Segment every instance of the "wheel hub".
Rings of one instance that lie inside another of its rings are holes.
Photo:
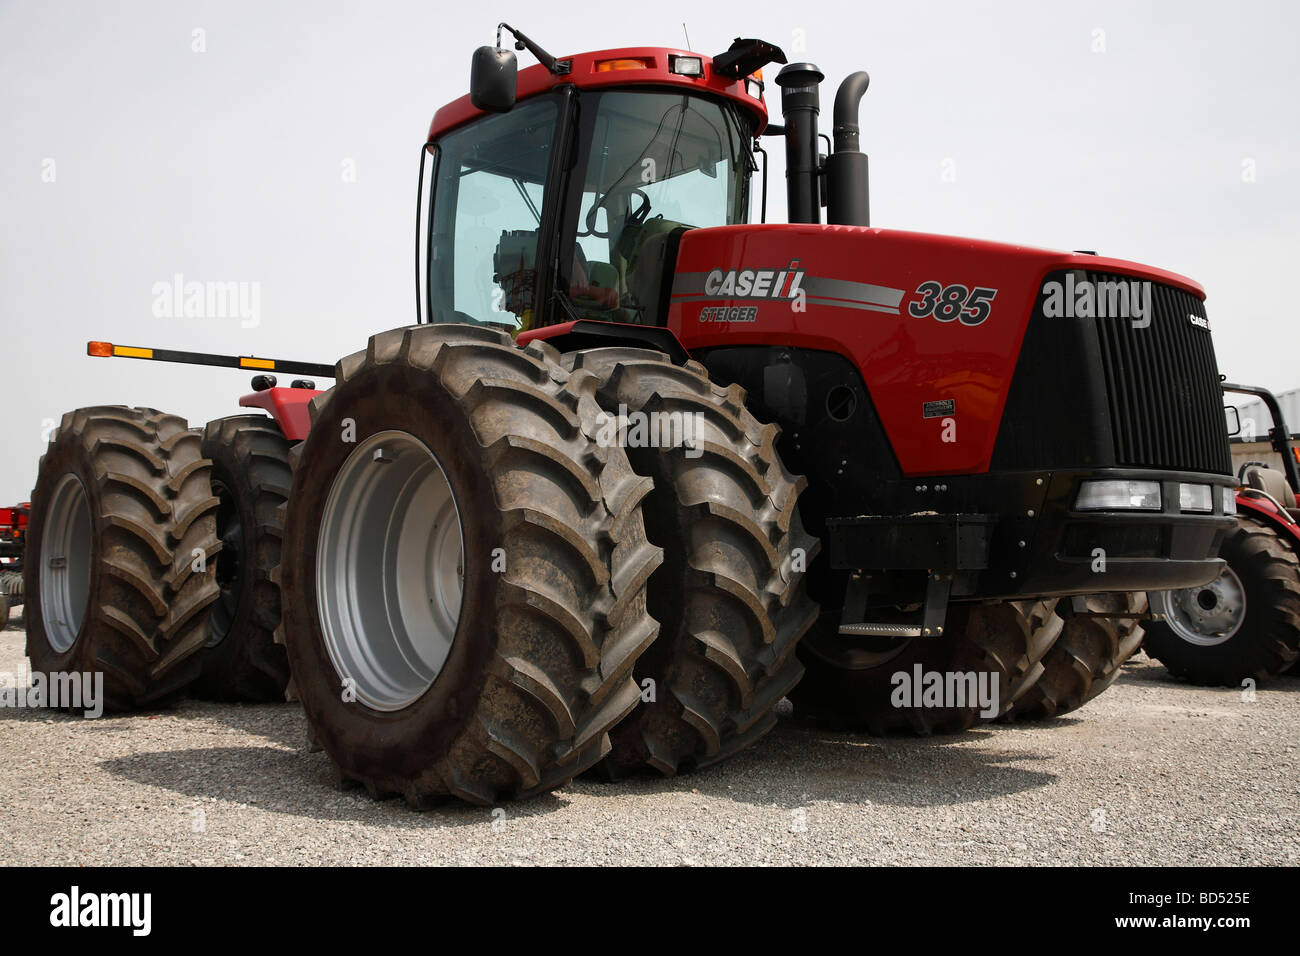
[[[463,536],[456,502],[440,462],[423,442],[409,433],[393,430],[369,437],[350,454],[333,481],[319,528],[316,587],[320,620],[326,648],[345,688],[349,681],[358,701],[378,711],[393,712],[414,703],[434,683],[450,652],[460,615],[463,587]]]
[[[72,647],[83,624],[89,598],[92,551],[92,528],[89,501],[84,487],[76,475],[67,474],[59,481],[47,510],[41,548],[42,566],[39,570],[39,600],[47,638],[55,652],[64,653]]]
[[[1227,565],[1215,580],[1201,587],[1165,592],[1165,611],[1168,625],[1181,639],[1197,646],[1213,646],[1224,643],[1236,634],[1245,618],[1246,610],[1246,595],[1240,579]]]

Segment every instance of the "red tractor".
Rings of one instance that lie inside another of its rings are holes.
[[[11,609],[23,604],[23,558],[29,521],[30,502],[0,509],[0,631],[4,630],[9,620]]]
[[[786,59],[774,45],[743,38],[715,58],[677,49],[633,48],[557,57],[503,24],[540,63],[521,72],[501,41],[474,54],[470,94],[437,111],[421,154],[416,253],[418,324],[380,333],[332,369],[295,368],[336,380],[331,390],[264,388],[247,398],[272,416],[209,425],[205,439],[174,418],[147,410],[93,409],[72,413],[51,443],[34,496],[29,645],[35,662],[104,668],[121,704],[153,701],[184,686],[213,637],[224,556],[238,549],[226,641],[263,648],[275,618],[312,736],[348,781],[419,804],[449,793],[480,804],[545,791],[594,766],[612,777],[649,768],[665,775],[715,762],[764,735],[787,694],[800,713],[871,732],[950,732],[1003,716],[1045,717],[1074,708],[1107,684],[1133,644],[1146,590],[1200,586],[1218,575],[1234,485],[1202,288],[1187,277],[1122,260],[871,227],[857,113],[867,74],[849,76],[835,96],[832,153],[820,154],[819,71],[806,62],[779,71],[784,124],[768,123],[763,70]],[[761,137],[784,140],[789,224],[750,223],[751,200],[767,194]],[[91,352],[286,371],[275,360],[157,353],[96,343]]]
[[[1258,461],[1245,461],[1239,469],[1236,496],[1236,529],[1224,539],[1220,554],[1226,565],[1215,579],[1201,586],[1151,593],[1151,609],[1160,620],[1147,627],[1144,648],[1173,674],[1203,685],[1241,686],[1243,681],[1265,681],[1293,668],[1300,655],[1300,515],[1296,495],[1300,488],[1295,451],[1279,401],[1268,389],[1224,383],[1224,392],[1256,396],[1273,418],[1266,436],[1281,461],[1281,470]]]

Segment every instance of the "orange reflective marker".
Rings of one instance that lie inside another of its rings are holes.
[[[114,353],[112,344],[107,342],[93,341],[89,341],[87,347],[87,355],[95,357],[112,357]]]
[[[593,71],[597,73],[629,70],[647,69],[653,64],[649,58],[616,58],[618,59],[596,60]]]

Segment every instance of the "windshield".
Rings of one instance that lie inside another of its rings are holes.
[[[496,322],[512,329],[531,325],[537,287],[537,252],[544,191],[554,140],[558,108],[553,98],[543,97],[520,104],[513,110],[450,133],[439,142],[430,243],[430,317],[433,322]]]
[[[575,240],[567,281],[571,308],[576,317],[649,324],[657,323],[668,247],[685,229],[747,222],[750,162],[749,141],[731,108],[698,96],[656,91],[617,91],[583,95],[583,179],[571,189],[569,220]]]
[[[661,321],[666,308],[665,273],[670,271],[676,241],[686,229],[747,222],[751,141],[733,107],[700,96],[646,89],[583,93],[565,114],[565,135],[559,134],[560,97],[544,96],[522,102],[508,113],[486,117],[443,136],[438,142],[431,202],[428,272],[429,319],[434,322],[495,323],[515,332],[576,317],[651,325]],[[560,180],[567,183],[563,197],[548,198],[546,187],[558,142],[571,160]],[[549,271],[539,275],[539,257],[545,255]],[[548,303],[538,302],[539,289],[550,290]]]

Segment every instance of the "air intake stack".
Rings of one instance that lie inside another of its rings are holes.
[[[820,223],[820,209],[818,119],[820,110],[819,85],[825,75],[812,63],[796,63],[785,66],[777,75],[776,82],[782,88],[781,107],[785,125],[788,221],[792,223]]]

